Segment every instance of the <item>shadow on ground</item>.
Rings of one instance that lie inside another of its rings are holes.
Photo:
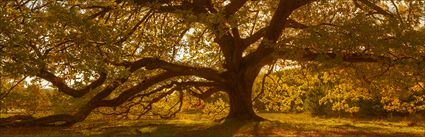
[[[422,134],[418,134],[406,132],[391,131],[387,131],[388,129],[376,127],[362,127],[351,124],[343,124],[331,126],[324,124],[287,123],[275,121],[249,122],[229,121],[220,123],[214,122],[195,123],[191,122],[183,123],[179,121],[171,122],[163,122],[153,121],[149,122],[143,121],[125,123],[121,121],[112,123],[102,122],[88,122],[84,125],[75,126],[70,128],[40,127],[13,128],[0,128],[0,136],[83,136],[97,136],[124,137],[128,136],[159,137],[172,137],[170,136],[182,137],[186,136],[193,137],[230,137],[234,136],[241,137],[256,137],[271,136],[275,137],[286,136],[343,136],[388,137],[410,137],[408,136],[416,137],[425,136]]]
[[[194,130],[182,132],[177,134],[177,136],[207,136],[227,137],[231,137],[238,134],[239,133],[245,133],[244,130],[244,129],[248,128],[254,124],[256,124],[259,122],[245,122],[231,121],[227,121],[220,124],[210,127],[204,129]]]
[[[102,133],[98,136],[132,136],[161,137],[174,136],[179,137],[183,137],[187,136],[192,137],[234,137],[232,136],[241,137],[264,137],[271,136],[275,137],[286,136],[347,136],[382,137],[420,137],[424,135],[411,133],[392,131],[385,131],[386,129],[375,128],[371,127],[358,127],[354,125],[344,124],[333,126],[317,124],[312,125],[310,124],[302,124],[286,123],[275,121],[249,122],[229,121],[231,122],[216,123],[211,125],[199,124],[190,124],[186,125],[182,124],[151,124],[140,126],[132,126],[119,128],[115,127],[108,129],[104,129]],[[324,128],[317,128],[322,127]]]

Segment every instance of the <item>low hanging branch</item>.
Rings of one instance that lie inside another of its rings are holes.
[[[21,119],[17,119],[13,121],[10,121],[6,123],[1,123],[0,126],[51,126],[49,125],[55,126],[60,125],[64,126],[68,126],[80,121],[84,120],[94,109],[101,107],[115,107],[120,105],[127,101],[128,99],[142,91],[143,91],[156,84],[160,82],[179,75],[177,75],[169,72],[165,72],[146,80],[146,82],[141,83],[131,88],[126,90],[117,97],[112,99],[104,99],[107,97],[119,86],[120,86],[123,81],[126,81],[126,79],[120,79],[114,82],[98,93],[88,102],[82,107],[74,114],[63,114],[47,116],[47,117],[28,119],[29,120]]]
[[[112,83],[94,96],[86,105],[79,109],[78,113],[72,114],[68,114],[54,115],[35,119],[25,120],[18,122],[14,121],[1,124],[0,126],[23,126],[46,125],[70,125],[83,120],[95,109],[101,107],[115,107],[120,105],[127,101],[134,96],[154,85],[170,78],[178,76],[193,75],[198,75],[213,79],[219,77],[218,72],[211,69],[201,69],[168,63],[157,59],[146,58],[130,63],[123,63],[125,67],[129,68],[130,72],[133,72],[143,67],[150,69],[155,69],[160,68],[166,70],[166,72],[157,75],[142,82],[137,85],[122,92],[118,97],[111,99],[104,99],[107,97],[118,87],[128,79],[128,77],[120,79]],[[46,71],[42,71],[38,76],[51,82],[58,87],[60,91],[68,94],[74,97],[81,97],[93,88],[103,85],[106,79],[106,74],[101,74],[100,78],[85,88],[80,90],[76,90],[69,87],[64,83],[62,79]]]
[[[117,113],[109,113],[109,115],[119,115],[123,117],[127,117],[130,112],[131,108],[135,106],[142,107],[142,112],[136,112],[139,118],[152,110],[154,104],[158,102],[162,99],[169,95],[178,91],[179,93],[179,101],[175,104],[169,109],[167,114],[164,115],[159,113],[151,112],[155,115],[161,116],[161,118],[168,118],[172,117],[181,110],[183,98],[183,91],[188,91],[192,95],[201,99],[205,99],[209,97],[214,93],[221,91],[216,87],[223,86],[214,82],[177,82],[173,81],[173,82],[165,84],[151,91],[144,93],[139,93],[128,98],[126,102],[125,106],[120,106],[126,109],[122,111]],[[198,89],[201,87],[211,87],[207,91],[199,93],[193,91],[193,87],[197,87]],[[178,109],[174,111],[171,110],[176,107],[178,107]],[[107,112],[102,114],[108,114]],[[133,101],[128,101],[132,99]]]
[[[157,103],[166,97],[176,92],[179,92],[179,101],[178,101],[169,109],[167,114],[164,115],[159,113],[151,112],[155,114],[153,115],[157,115],[163,118],[168,118],[172,117],[181,110],[182,105],[183,101],[183,95],[184,87],[179,86],[177,82],[171,82],[171,83],[163,85],[153,90],[146,93],[143,93],[135,95],[128,99],[129,100],[134,100],[129,102],[124,106],[125,110],[119,113],[111,113],[114,115],[121,115],[127,118],[130,111],[133,106],[142,107],[142,111],[140,112],[136,112],[139,116],[136,118],[138,119],[152,110],[153,106],[153,104]],[[171,110],[176,107],[179,103],[180,104],[175,112]],[[137,98],[136,102],[133,101]]]
[[[59,89],[59,91],[71,96],[75,98],[81,97],[83,96],[93,89],[94,89],[100,86],[105,82],[107,78],[107,74],[102,72],[99,74],[99,78],[84,88],[77,90],[72,88],[68,86],[62,78],[58,77],[51,73],[45,70],[41,70],[36,76],[37,76],[46,80],[50,82]]]
[[[111,99],[107,99],[97,102],[96,106],[101,107],[116,107],[122,104],[129,99],[143,91],[147,90],[148,88],[160,82],[168,79],[173,77],[180,76],[177,74],[172,73],[168,72],[167,72],[160,74],[153,77],[147,80],[146,80],[142,83],[140,83],[137,85],[122,92],[118,97]]]

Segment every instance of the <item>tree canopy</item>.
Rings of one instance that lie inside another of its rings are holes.
[[[357,86],[362,85],[364,89],[348,89],[343,86],[338,88],[358,93],[375,88],[387,92],[418,92],[418,97],[424,99],[425,38],[424,11],[424,2],[416,0],[329,0],[202,0],[19,0],[0,2],[0,77],[18,80],[29,77],[50,83],[44,86],[54,88],[64,96],[77,99],[81,106],[75,110],[64,113],[12,123],[18,125],[41,125],[60,124],[69,125],[83,120],[94,110],[113,108],[112,113],[121,113],[136,112],[141,115],[157,110],[168,110],[154,114],[169,117],[180,111],[185,97],[189,95],[203,100],[218,92],[225,92],[228,96],[230,108],[227,118],[243,120],[262,119],[255,114],[253,107],[253,90],[255,79],[267,69],[279,62],[290,62],[291,65],[277,67],[274,71],[293,68],[301,68],[313,71],[336,71],[340,74],[346,73],[344,80]],[[164,99],[172,99],[175,104],[168,108],[162,108],[154,104]],[[419,87],[423,90],[410,91],[409,87]]]

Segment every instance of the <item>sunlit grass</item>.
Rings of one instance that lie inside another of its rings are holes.
[[[270,120],[275,120],[285,125],[287,125],[290,127],[282,127],[284,128],[300,130],[307,131],[315,131],[323,133],[336,133],[345,134],[343,133],[351,134],[355,134],[357,133],[364,134],[379,135],[377,134],[387,135],[408,134],[422,136],[420,135],[425,135],[425,128],[424,121],[416,121],[416,124],[413,126],[409,125],[410,121],[391,121],[379,119],[373,120],[368,120],[345,118],[325,118],[313,117],[306,114],[278,114],[268,113],[266,114],[261,114],[262,116],[267,118]]]
[[[54,128],[50,127],[28,128],[18,128],[0,129],[1,136],[94,136],[419,136],[425,136],[425,126],[423,121],[416,121],[417,124],[413,125],[408,123],[412,121],[392,121],[379,119],[373,120],[368,120],[344,118],[329,118],[313,117],[307,114],[292,114],[270,113],[262,113],[261,116],[271,120],[262,122],[251,122],[245,123],[235,122],[225,123],[215,122],[199,115],[191,114],[180,115],[179,119],[167,120],[127,120],[105,121],[85,121],[77,124],[69,128]]]

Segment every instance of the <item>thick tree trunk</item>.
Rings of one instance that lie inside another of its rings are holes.
[[[248,81],[248,82],[244,79],[239,79],[241,80],[233,81],[232,84],[232,90],[228,92],[229,98],[230,110],[228,115],[226,119],[244,120],[243,121],[247,120],[260,121],[265,119],[255,114],[253,107],[252,102],[252,88],[253,82]]]
[[[256,115],[253,109],[252,103],[251,100],[251,96],[249,96],[245,93],[237,92],[239,93],[229,93],[229,97],[230,101],[229,103],[230,105],[230,109],[227,119],[250,120],[262,120],[262,118]]]

